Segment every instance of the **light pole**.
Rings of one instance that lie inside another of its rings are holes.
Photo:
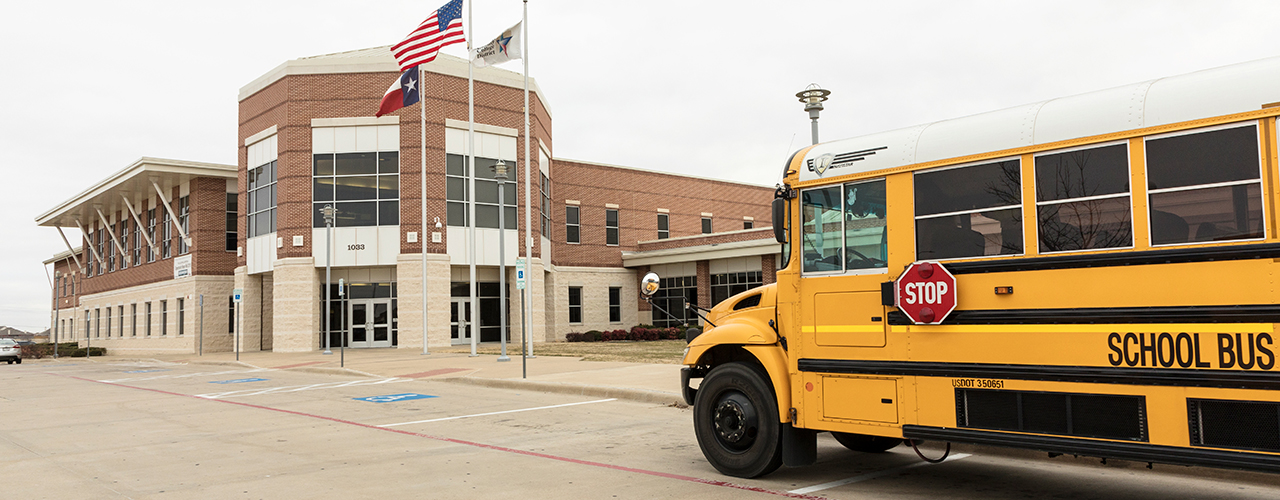
[[[807,86],[805,90],[796,94],[800,102],[805,103],[805,111],[807,111],[811,120],[811,128],[812,144],[818,144],[819,140],[818,127],[818,120],[820,111],[823,110],[823,101],[827,100],[831,92],[821,88],[818,84],[814,83]]]
[[[331,323],[332,319],[331,302],[331,249],[332,231],[336,214],[338,210],[334,208],[332,204],[328,204],[319,210],[323,216],[326,226],[326,269],[325,292],[326,297],[325,306],[325,349],[323,354],[330,355],[332,354],[330,347],[331,337]]]
[[[505,206],[504,187],[508,177],[508,167],[503,160],[499,159],[493,167],[495,178],[498,182],[499,226],[499,257],[500,291],[500,334],[501,354],[497,361],[504,362],[511,360],[507,354],[507,310],[505,264]]]

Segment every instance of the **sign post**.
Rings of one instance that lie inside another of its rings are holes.
[[[241,318],[242,314],[242,299],[243,289],[238,288],[233,290],[233,303],[235,304],[236,314],[236,332],[233,340],[235,345],[234,348],[236,356],[236,360],[239,361],[239,343],[242,332],[242,322]]]
[[[522,329],[522,378],[527,378],[527,343],[530,332],[525,330],[528,326],[528,322],[526,322],[525,298],[526,278],[526,258],[522,257],[517,257],[516,268],[517,288],[520,292],[520,296]]]
[[[956,281],[953,275],[938,262],[918,262],[908,266],[895,283],[895,301],[898,308],[916,324],[940,324],[955,309],[957,302]]]

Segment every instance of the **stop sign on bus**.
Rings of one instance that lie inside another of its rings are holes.
[[[956,308],[956,281],[953,275],[937,262],[917,262],[908,267],[895,283],[896,300],[898,308],[916,324],[939,324]]]

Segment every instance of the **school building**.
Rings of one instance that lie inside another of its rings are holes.
[[[533,342],[564,340],[565,333],[625,328],[643,323],[666,325],[684,321],[686,300],[707,307],[731,295],[772,281],[779,248],[768,225],[772,187],[555,157],[552,112],[543,90],[530,79],[530,137],[525,137],[522,74],[492,67],[475,69],[474,173],[468,169],[468,61],[442,54],[428,65],[421,87],[425,129],[416,105],[376,118],[379,100],[400,71],[386,46],[288,61],[240,88],[237,166],[145,157],[39,215],[40,226],[79,229],[83,237],[44,263],[53,266],[56,283],[51,325],[60,340],[105,347],[113,352],[187,352],[241,350],[313,351],[329,346],[423,348],[424,333],[429,347],[500,340],[500,310],[507,308],[509,340],[518,344],[524,334],[514,264],[531,238],[527,288]],[[654,301],[681,318],[673,320],[653,310],[638,296],[639,279],[647,272],[659,272],[664,286]],[[499,254],[507,264],[507,302],[500,300]],[[478,317],[471,315],[471,267],[474,254]],[[491,167],[500,161],[512,170],[501,187]],[[330,231],[320,210],[328,205],[337,210]],[[231,299],[233,289],[243,290],[238,315]],[[475,253],[468,248],[468,232],[476,231]],[[526,206],[533,226],[524,228]],[[526,177],[532,188],[526,204]]]

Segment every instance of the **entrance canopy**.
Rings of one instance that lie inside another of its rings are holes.
[[[125,199],[137,209],[139,202],[155,195],[157,185],[168,199],[172,188],[197,177],[211,177],[229,179],[237,179],[237,166],[220,164],[143,157],[135,162],[37,217],[37,225],[44,227],[78,227],[78,223],[87,225],[99,217],[98,210],[108,214],[127,210]]]

